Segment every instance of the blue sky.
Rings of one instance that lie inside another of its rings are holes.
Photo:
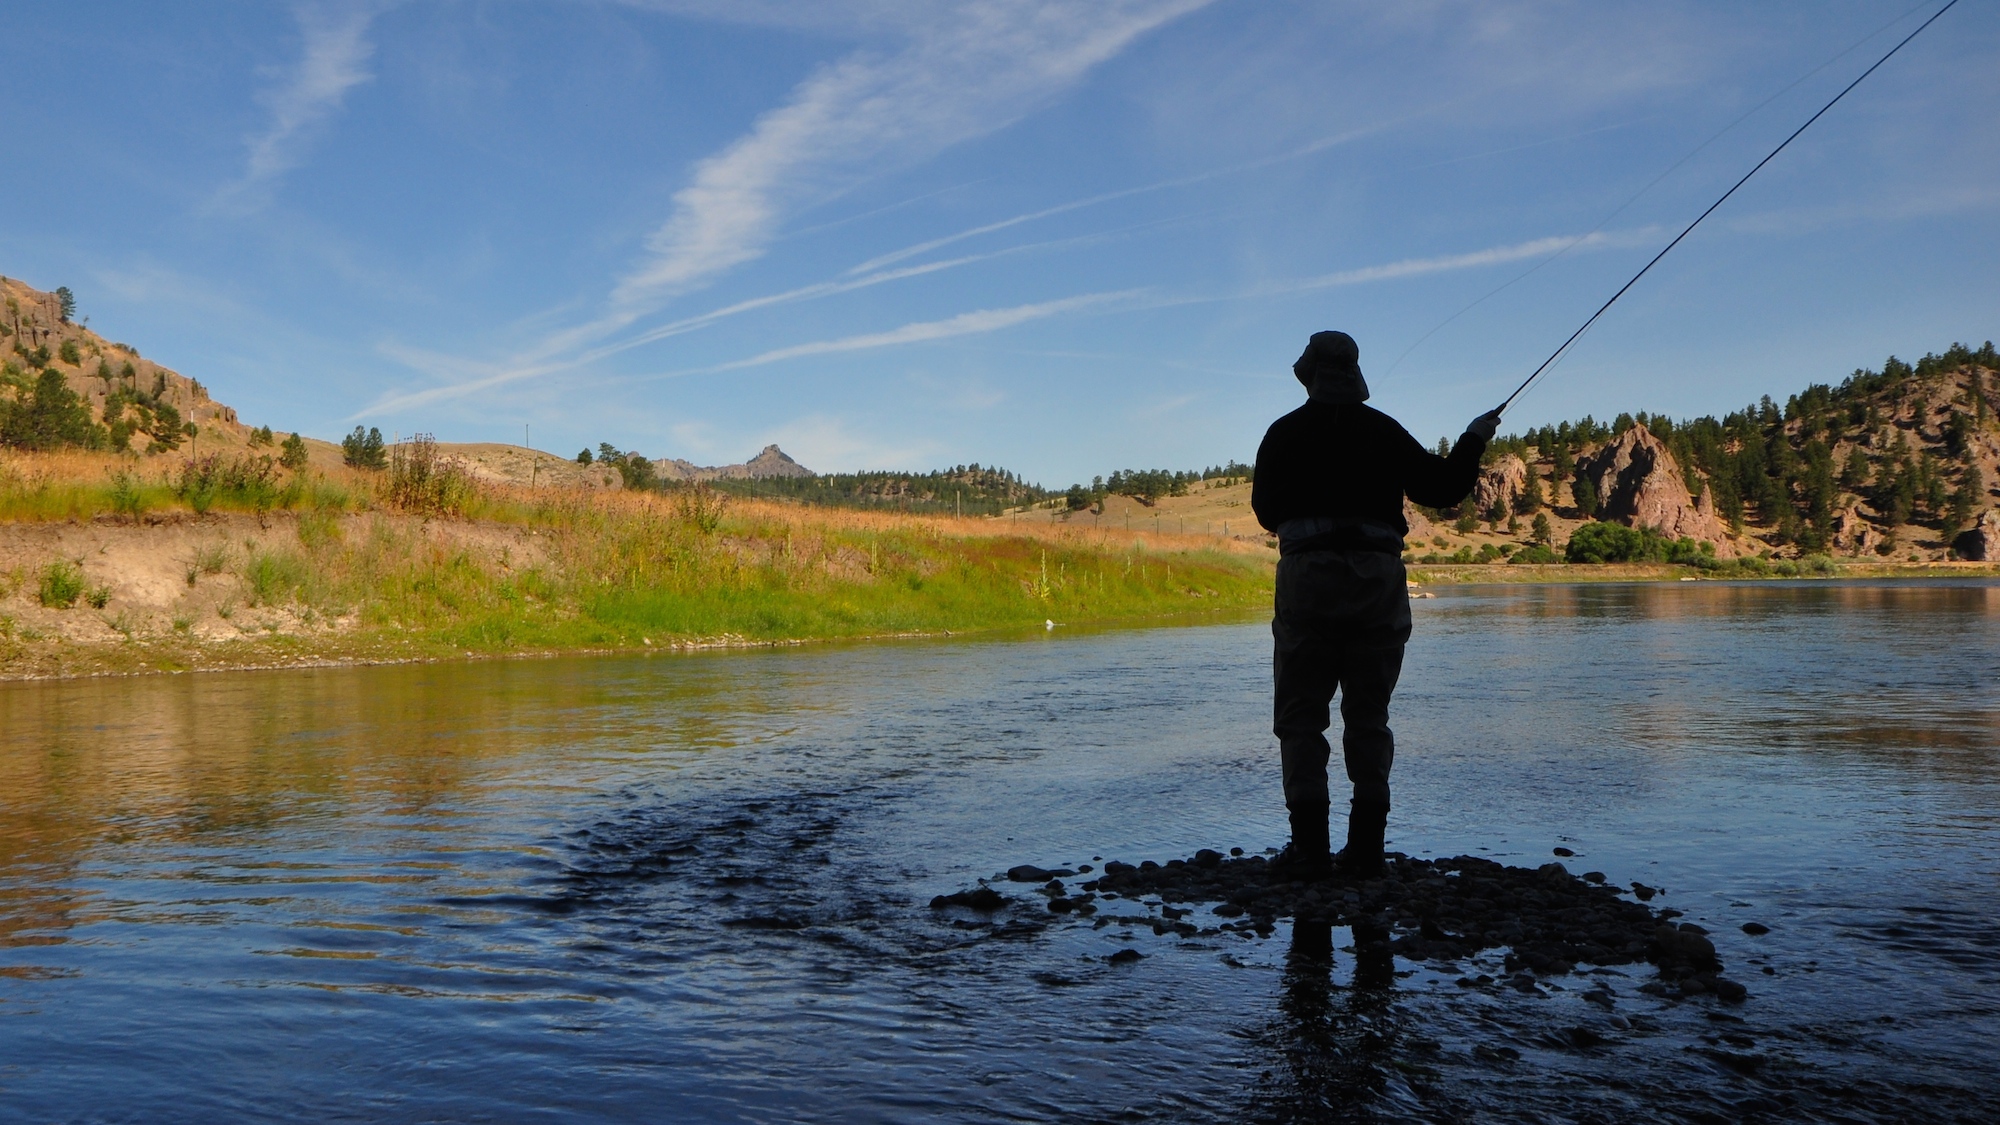
[[[1310,331],[1340,327],[1358,338],[1375,400],[1428,443],[1497,401],[1665,239],[1929,10],[1899,3],[1282,3],[1271,0],[701,0],[127,4],[79,2],[10,8],[12,159],[0,163],[0,273],[74,290],[92,327],[205,382],[248,421],[333,439],[357,423],[457,440],[521,440],[565,454],[599,442],[708,464],[740,460],[772,441],[819,470],[997,463],[1054,486],[1124,467],[1193,467],[1251,456],[1266,424],[1301,399],[1288,368]],[[2000,335],[2000,11],[1962,3],[1828,115],[1649,276],[1507,418],[1509,430],[1593,411],[1717,412],[1901,355]]]

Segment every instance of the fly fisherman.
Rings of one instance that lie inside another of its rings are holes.
[[[1485,448],[1500,422],[1498,410],[1477,417],[1446,458],[1427,450],[1393,419],[1369,406],[1355,341],[1344,332],[1316,332],[1292,369],[1309,394],[1307,403],[1273,423],[1258,450],[1251,503],[1260,524],[1279,539],[1274,621],[1275,733],[1280,740],[1283,786],[1293,837],[1272,863],[1304,879],[1325,878],[1337,864],[1343,874],[1361,876],[1381,871],[1394,743],[1387,712],[1412,626],[1404,565],[1403,497],[1434,508],[1456,505],[1472,491]],[[1336,857],[1329,857],[1329,704],[1340,689],[1345,767],[1353,787],[1346,848]]]

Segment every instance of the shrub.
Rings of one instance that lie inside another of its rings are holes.
[[[145,494],[131,474],[122,470],[113,474],[110,501],[112,509],[116,514],[135,519],[147,509]]]
[[[477,486],[463,463],[456,458],[440,456],[430,435],[415,435],[409,443],[397,447],[392,461],[387,500],[392,507],[427,515],[463,515],[467,505],[477,493]]]
[[[289,552],[265,552],[255,554],[246,565],[243,576],[250,590],[252,604],[275,605],[294,598],[306,581],[307,573],[303,561]]]
[[[51,608],[70,608],[84,592],[84,576],[80,566],[67,560],[57,560],[44,568],[40,577],[38,596],[42,605]]]
[[[81,366],[83,356],[74,340],[65,340],[60,346],[57,353],[60,359],[65,363],[72,366]]]
[[[108,585],[99,585],[88,590],[85,595],[85,599],[92,608],[99,609],[104,609],[111,597],[111,591]]]
[[[1564,561],[1549,547],[1540,543],[1536,543],[1515,552],[1510,559],[1511,564],[1550,564]]]
[[[269,425],[253,429],[248,436],[248,445],[253,448],[261,446],[268,446],[274,444],[274,435]]]
[[[704,482],[699,482],[680,493],[676,500],[677,511],[683,521],[705,535],[714,533],[720,524],[727,500],[727,495],[716,491]]]
[[[279,498],[274,460],[268,455],[243,455],[226,461],[217,453],[186,460],[174,485],[175,493],[199,514],[207,512],[218,499],[225,499],[235,504],[263,512],[274,506]]]
[[[1565,561],[1572,563],[1661,562],[1710,568],[1717,566],[1713,544],[1686,538],[1670,540],[1652,528],[1630,528],[1608,522],[1598,522],[1581,526],[1571,537],[1565,549]]]

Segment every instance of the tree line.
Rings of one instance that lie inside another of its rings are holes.
[[[1663,414],[1621,414],[1608,425],[1589,416],[1495,439],[1485,453],[1486,464],[1512,452],[1530,465],[1527,486],[1510,511],[1452,511],[1460,531],[1471,531],[1481,519],[1493,522],[1538,511],[1545,502],[1537,461],[1550,463],[1549,492],[1568,481],[1578,514],[1589,519],[1601,503],[1588,480],[1575,474],[1575,457],[1642,424],[1666,446],[1682,469],[1690,494],[1698,499],[1707,488],[1718,516],[1739,533],[1750,515],[1774,528],[1777,542],[1823,552],[1830,545],[1843,492],[1864,499],[1891,528],[1922,522],[1949,536],[1966,526],[1986,499],[1986,483],[1974,457],[1971,436],[1992,421],[2000,356],[1990,340],[1976,350],[1959,343],[1910,364],[1891,355],[1879,370],[1859,368],[1838,385],[1812,384],[1780,405],[1768,396],[1735,412],[1678,421]],[[1958,390],[1943,377],[1958,370],[1970,373],[1965,389]],[[1837,464],[1833,451],[1845,442],[1850,447]],[[1439,453],[1448,453],[1450,441],[1440,441]]]

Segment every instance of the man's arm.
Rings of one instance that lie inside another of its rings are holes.
[[[1282,521],[1282,516],[1276,514],[1277,496],[1280,488],[1275,453],[1272,449],[1272,434],[1268,429],[1254,459],[1251,505],[1260,525],[1275,535],[1276,524]]]
[[[1439,508],[1456,505],[1471,493],[1478,479],[1481,457],[1487,446],[1487,439],[1469,430],[1455,443],[1448,457],[1441,457],[1425,448],[1405,431],[1403,438],[1405,445],[1404,492],[1416,504]]]

